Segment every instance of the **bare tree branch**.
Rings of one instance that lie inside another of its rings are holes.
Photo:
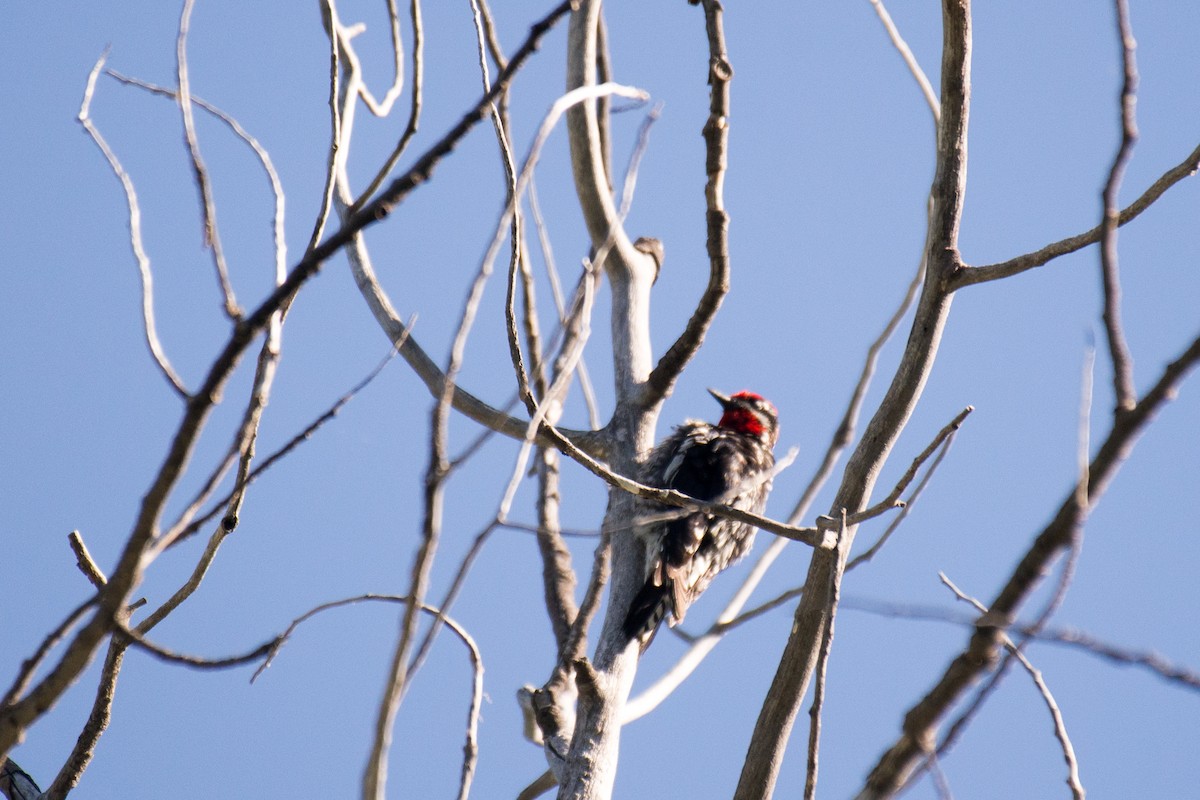
[[[428,605],[420,605],[419,612],[438,617],[467,648],[473,669],[472,695],[469,709],[463,763],[458,797],[463,800],[468,796],[478,754],[477,729],[483,693],[483,669],[481,653],[475,641],[462,625],[439,609]],[[365,594],[322,604],[306,612],[292,621],[284,631],[270,642],[272,646],[263,662],[251,678],[251,682],[255,681],[272,663],[280,650],[287,642],[300,625],[324,611],[362,602],[379,601],[404,604],[406,608],[414,605],[411,596]]]
[[[217,397],[249,344],[268,325],[274,313],[320,270],[326,260],[366,227],[382,219],[415,188],[429,179],[436,165],[479,120],[483,112],[532,53],[543,35],[571,8],[565,1],[533,28],[528,39],[498,78],[492,92],[482,97],[461,120],[379,196],[350,217],[341,228],[308,253],[290,270],[286,281],[266,297],[253,312],[238,320],[224,346],[214,359],[199,390],[190,397],[163,462],[144,497],[134,526],[92,618],[77,632],[60,659],[25,696],[0,709],[0,758],[5,756],[28,725],[47,711],[92,659],[101,640],[112,628],[114,618],[141,577],[141,557],[156,533],[162,509],[190,459],[190,455]],[[504,421],[484,412],[482,416],[503,428]]]
[[[107,582],[107,578],[95,562],[92,557],[78,530],[74,530],[68,536],[68,542],[77,560],[77,566],[89,581],[97,590],[102,589]]]
[[[1121,126],[1121,140],[1102,192],[1102,213],[1100,249],[1104,298],[1103,319],[1112,362],[1116,408],[1121,411],[1130,411],[1136,401],[1131,354],[1121,326],[1121,293],[1117,249],[1117,233],[1119,216],[1118,195],[1125,170],[1138,136],[1135,109],[1138,78],[1134,51],[1136,47],[1129,18],[1127,0],[1115,0],[1118,34],[1122,52],[1123,78],[1119,99]]]
[[[423,101],[423,44],[424,38],[420,0],[410,0],[410,22],[412,30],[413,45],[412,54],[411,105],[408,123],[397,144],[383,166],[365,189],[351,205],[351,212],[355,212],[375,194],[394,168],[418,130]],[[502,70],[507,65],[501,65]]]
[[[358,94],[370,112],[377,117],[386,117],[390,114],[392,106],[401,93],[404,81],[404,72],[403,44],[401,34],[398,8],[395,0],[387,0],[390,36],[392,45],[394,79],[381,100],[377,100],[364,82],[359,85]]]
[[[1022,666],[1031,677],[1051,715],[1056,737],[1059,741],[1068,769],[1067,782],[1075,800],[1084,800],[1085,793],[1080,781],[1077,760],[1061,712],[1048,687],[1041,672],[1035,668],[1017,645],[1005,633],[1003,640],[1005,648]],[[971,605],[986,617],[989,611],[979,600],[964,593],[943,573],[939,573],[939,577],[958,599]]]
[[[1101,240],[1103,226],[1097,226],[1083,233],[1055,242],[1036,251],[994,264],[975,267],[964,265],[949,280],[950,289],[955,290],[968,286],[1009,277],[1043,265],[1056,258],[1079,250]],[[1136,200],[1120,212],[1116,223],[1122,226],[1132,221],[1147,209],[1173,186],[1185,178],[1193,176],[1200,167],[1200,145],[1181,162],[1167,171],[1158,179]]]
[[[808,759],[804,795],[805,800],[815,800],[819,760],[819,748],[821,725],[821,716],[824,704],[826,672],[834,634],[834,627],[840,592],[841,573],[837,571],[830,572],[831,582],[827,589],[827,602],[829,611],[825,629],[822,633],[821,644],[815,669],[815,682],[813,699],[810,709],[810,726],[808,746]],[[843,511],[838,533],[838,547],[843,546],[843,541],[847,528],[847,517]]]
[[[940,116],[940,106],[930,82],[894,23],[882,0],[869,0],[886,31],[893,45],[902,58],[921,91],[924,98],[930,109],[936,126]]]
[[[915,502],[930,481],[947,454],[958,432],[954,432],[942,443],[941,448],[928,469],[911,494],[904,502],[899,514],[893,519],[875,543],[847,563],[846,570],[849,571],[871,560],[887,542],[900,525],[910,513]]]
[[[858,797],[862,800],[892,796],[931,747],[939,720],[984,671],[996,663],[1002,635],[1019,607],[1039,583],[1051,561],[1070,545],[1073,536],[1131,451],[1138,437],[1156,413],[1175,393],[1179,384],[1200,359],[1200,340],[1198,336],[1177,360],[1168,365],[1158,381],[1130,411],[1115,418],[1107,436],[1088,467],[1087,505],[1081,507],[1074,487],[1061,505],[1055,517],[1038,536],[989,607],[989,620],[974,631],[965,649],[956,657],[936,684],[905,716],[902,736],[879,760]]]
[[[107,58],[107,49],[97,61],[89,74],[83,99],[77,119],[101,151],[117,179],[121,182],[127,200],[131,247],[138,266],[142,289],[143,328],[147,344],[156,365],[180,397],[186,400],[189,394],[182,380],[173,369],[158,338],[154,312],[153,289],[153,277],[150,260],[144,249],[141,232],[141,211],[133,181],[90,118],[90,105],[95,89],[96,80]]]
[[[272,223],[272,229],[276,258],[276,273],[280,282],[286,277],[287,267],[286,257],[287,251],[285,236],[285,195],[281,181],[269,153],[256,138],[247,131],[238,120],[214,105],[196,96],[191,96],[191,102],[219,120],[252,149],[259,161],[270,184],[275,200],[275,208]],[[178,102],[178,95],[174,90],[122,74],[110,68],[105,70],[105,74],[122,84],[143,89],[154,95]]]
[[[1071,648],[1121,666],[1133,666],[1143,668],[1165,681],[1191,691],[1200,691],[1200,672],[1171,662],[1155,652],[1134,650],[1104,641],[1086,632],[1067,627],[1036,630],[1032,624],[1015,623],[1009,628],[1012,632],[1039,642]],[[957,613],[941,607],[894,603],[856,597],[842,597],[842,607],[867,613],[899,619],[947,622],[972,628],[979,617]]]
[[[177,97],[183,120],[185,143],[188,150],[200,197],[203,219],[204,246],[211,250],[220,288],[223,294],[225,314],[232,320],[237,320],[241,315],[230,279],[217,224],[215,200],[207,170],[202,157],[196,133],[191,98],[187,56],[187,42],[191,15],[195,0],[185,0],[180,19],[176,47],[178,90]]]
[[[937,167],[931,191],[932,204],[925,256],[927,275],[906,347],[889,389],[848,463],[832,508],[853,514],[865,508],[878,475],[915,406],[933,364],[952,299],[945,282],[959,267],[957,241],[965,186],[967,118],[970,93],[971,28],[968,0],[943,0],[942,110],[939,123]],[[736,800],[767,798],[772,794],[795,718],[815,667],[829,610],[822,593],[806,592],[798,605],[788,642],[757,722],[735,796]],[[805,584],[809,586],[829,586],[830,572],[844,569],[844,553],[851,548],[857,528],[847,530],[845,546],[836,551],[814,550]]]
[[[730,119],[730,83],[734,75],[726,47],[723,24],[723,6],[719,0],[705,0],[703,4],[709,48],[708,82],[710,87],[710,104],[709,115],[703,129],[706,146],[706,184],[705,188],[707,245],[710,267],[708,283],[684,330],[659,361],[650,375],[644,396],[639,400],[644,407],[656,406],[669,394],[682,371],[698,350],[729,288],[730,261],[728,246],[729,215],[725,209],[723,192],[726,168]]]

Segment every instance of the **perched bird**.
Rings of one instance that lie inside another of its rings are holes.
[[[674,489],[699,500],[717,502],[761,514],[771,487],[770,478],[774,463],[773,449],[778,437],[777,409],[760,395],[744,391],[730,396],[708,389],[724,410],[716,425],[696,420],[687,421],[653,449],[641,474],[642,483],[658,488]],[[750,550],[756,529],[749,525],[700,511],[673,508],[647,501],[641,503],[637,515],[646,521],[635,530],[647,546],[647,569],[645,583],[634,599],[623,626],[627,637],[639,640],[644,650],[666,615],[670,613],[672,626],[682,621],[690,604],[706,589],[715,576]]]

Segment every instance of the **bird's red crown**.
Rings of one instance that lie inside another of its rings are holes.
[[[766,437],[773,443],[777,427],[777,411],[772,403],[756,393],[748,391],[741,391],[725,398],[710,390],[722,405],[724,410],[718,426],[737,432],[744,435]]]

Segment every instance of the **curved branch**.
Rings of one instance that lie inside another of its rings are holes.
[[[172,367],[158,338],[154,310],[153,274],[150,260],[144,249],[141,233],[141,213],[136,191],[132,179],[124,169],[117,157],[90,118],[90,106],[97,78],[107,57],[107,49],[97,61],[89,75],[84,96],[77,119],[101,151],[117,179],[121,182],[127,201],[131,248],[138,266],[142,290],[142,305],[144,334],[148,347],[157,366],[179,396],[186,400],[189,394],[182,380]]]

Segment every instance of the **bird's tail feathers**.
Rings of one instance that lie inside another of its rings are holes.
[[[623,628],[630,641],[638,640],[642,653],[649,645],[666,615],[671,608],[672,598],[672,589],[670,585],[659,585],[650,579],[635,596],[625,620]]]

